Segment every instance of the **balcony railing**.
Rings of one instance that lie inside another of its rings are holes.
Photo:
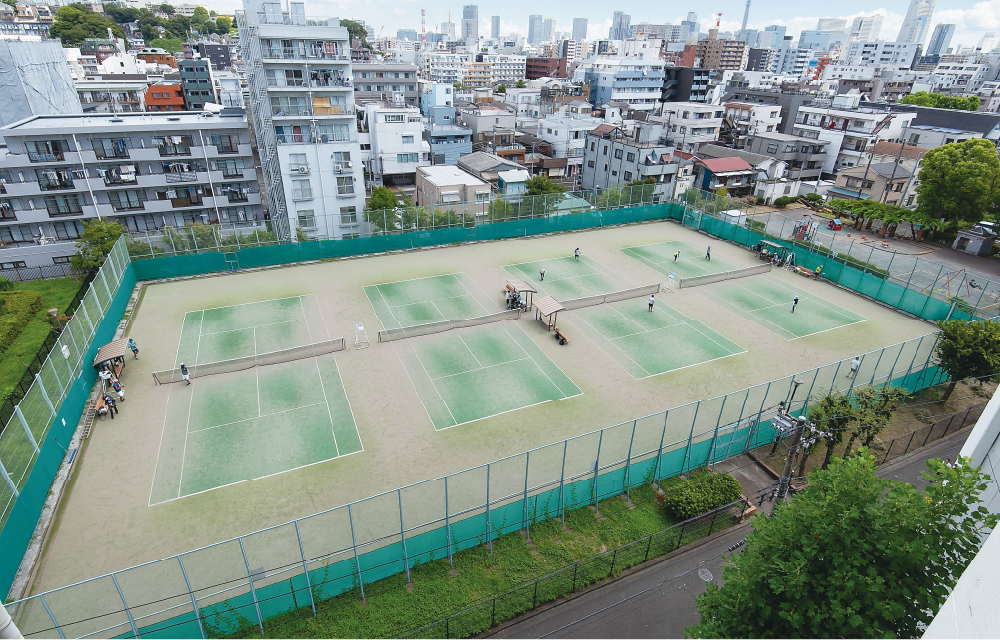
[[[345,55],[338,53],[323,53],[322,51],[314,49],[303,52],[293,48],[292,49],[272,50],[264,50],[262,54],[262,58],[273,60],[277,59],[296,60],[325,60],[350,62],[350,56]]]
[[[64,161],[64,151],[58,150],[51,152],[30,151],[27,152],[30,162],[51,162]]]
[[[166,172],[163,174],[167,183],[194,182],[198,180],[196,172],[192,171],[187,171],[183,172]]]
[[[9,204],[5,203],[0,203],[0,220],[17,220],[16,214],[13,208]]]
[[[243,169],[238,169],[225,167],[220,169],[224,178],[240,178],[244,177]]]
[[[170,198],[170,201],[173,206],[178,207],[198,206],[203,204],[204,200],[201,196],[194,195],[196,196],[189,196]]]
[[[325,115],[355,115],[355,111],[353,107],[349,106],[333,106],[327,107],[323,106],[314,108],[306,107],[272,107],[272,117],[292,117],[316,115],[320,116]]]
[[[159,149],[159,155],[162,157],[180,156],[187,155],[191,155],[191,148],[188,146],[161,146]]]
[[[249,202],[249,191],[231,190],[223,190],[222,193],[227,198],[230,203],[237,202]]]
[[[134,173],[130,174],[124,174],[114,175],[109,172],[106,172],[104,178],[104,183],[106,186],[125,185],[133,185],[137,183],[137,174]]]
[[[73,180],[62,181],[62,180],[53,181],[49,180],[39,181],[39,188],[44,191],[61,190],[74,189],[75,187]]]
[[[66,216],[81,215],[83,212],[82,207],[78,204],[72,203],[67,206],[63,206],[47,205],[47,210],[49,217],[61,217]]]
[[[104,149],[95,149],[95,154],[97,159],[130,158],[128,148],[123,148],[121,149],[114,149],[110,150]]]
[[[132,201],[112,200],[110,204],[115,211],[120,211],[143,210],[145,207],[145,201]]]

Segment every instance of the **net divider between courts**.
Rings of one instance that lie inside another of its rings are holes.
[[[660,283],[654,283],[647,285],[626,289],[604,294],[573,299],[558,301],[568,310],[575,309],[634,298],[654,294],[660,291]]]
[[[756,265],[739,269],[710,274],[680,278],[677,282],[678,288],[683,288],[708,284],[770,272],[772,266],[770,262],[765,264]]]
[[[337,352],[345,349],[345,339],[341,337],[336,339],[324,341],[256,355],[201,364],[188,367],[189,373],[191,378],[201,377],[244,370],[257,366],[264,366],[276,364]],[[167,384],[182,381],[182,376],[179,368],[156,371],[152,374],[157,384]]]
[[[446,320],[398,328],[379,330],[378,335],[378,342],[384,342],[415,337],[448,331],[457,328],[470,327],[500,321],[506,319],[520,319],[520,309],[513,310],[507,310],[467,319],[451,320]]]

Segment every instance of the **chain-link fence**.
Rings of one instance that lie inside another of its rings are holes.
[[[619,575],[625,570],[657,557],[664,556],[692,542],[740,522],[749,507],[748,499],[744,498],[738,501],[703,514],[612,550],[574,563],[519,587],[446,616],[437,621],[401,635],[416,638],[465,638],[490,630],[499,623],[516,617],[548,602],[571,595],[578,590],[606,579]]]
[[[902,456],[909,452],[920,448],[933,441],[942,439],[950,433],[954,433],[970,425],[974,425],[984,410],[986,402],[977,405],[964,410],[941,415],[929,416],[921,421],[931,421],[924,426],[892,439],[887,443],[885,452],[879,464],[883,464],[889,460]]]
[[[811,400],[836,390],[849,394],[856,386],[893,384],[916,390],[940,381],[943,373],[930,362],[937,336],[931,334],[863,355],[857,374],[849,377],[849,359],[725,395],[688,404],[512,456],[454,474],[414,484],[264,530],[48,592],[7,605],[25,636],[134,636],[158,633],[175,637],[202,637],[231,634],[250,625],[264,630],[270,617],[354,590],[362,599],[367,585],[432,560],[445,557],[452,564],[459,550],[484,545],[490,550],[497,537],[520,530],[530,539],[534,525],[546,519],[565,518],[566,511],[590,505],[599,511],[601,500],[624,494],[641,485],[682,474],[775,441],[771,421],[782,403],[794,414],[806,411]]]

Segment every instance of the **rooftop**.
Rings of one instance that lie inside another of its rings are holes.
[[[522,169],[521,165],[504,159],[498,156],[482,151],[476,151],[471,154],[460,157],[457,161],[459,166],[469,171],[479,173],[493,171],[501,171],[511,169]]]
[[[735,157],[727,157],[725,158],[700,158],[698,161],[715,174],[738,171],[752,171],[753,167],[741,158]]]
[[[459,184],[467,186],[486,186],[489,184],[456,166],[448,165],[433,165],[435,166],[418,167],[417,171],[423,176],[425,181],[429,182],[435,186],[440,187],[453,186]]]
[[[235,108],[230,110],[234,115],[217,115],[207,118],[197,111],[179,112],[148,112],[69,115],[42,115],[34,116],[6,126],[0,130],[9,133],[32,135],[67,130],[104,132],[121,132],[135,129],[150,130],[163,127],[197,129],[209,124],[225,124],[245,127],[247,122],[245,110]]]
[[[930,149],[927,149],[912,145],[903,145],[896,143],[882,141],[877,143],[871,147],[870,152],[874,155],[898,156],[901,152],[901,157],[906,159],[915,160]],[[910,129],[916,128],[911,126]]]
[[[763,163],[772,162],[776,159],[768,155],[758,154],[726,147],[720,145],[706,144],[700,147],[695,155],[701,158],[739,158],[752,165],[757,165]]]
[[[869,166],[871,167],[859,165],[841,170],[841,174],[860,177],[864,176],[866,172],[870,174],[873,173],[881,177],[888,179],[894,179],[907,178],[911,175],[911,171],[904,165],[893,162],[883,162],[881,163],[874,163]]]
[[[829,144],[829,141],[818,139],[807,138],[803,137],[786,134],[775,131],[776,132],[755,132],[755,137],[765,138],[769,140],[775,140],[781,142],[806,142],[812,145],[822,145]]]

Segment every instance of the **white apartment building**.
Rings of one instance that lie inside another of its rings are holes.
[[[603,119],[586,116],[574,117],[562,115],[549,115],[538,121],[537,136],[551,145],[553,158],[567,158],[567,165],[566,176],[571,177],[577,177],[580,173],[583,163],[587,134],[602,124]]]
[[[725,117],[723,128],[728,138],[727,143],[738,149],[742,149],[747,145],[748,139],[759,133],[771,133],[777,131],[781,119],[779,106],[734,101],[724,103]]]
[[[366,169],[373,177],[373,186],[413,184],[417,167],[430,166],[430,143],[422,138],[423,126],[420,110],[416,107],[391,106],[386,103],[369,103],[364,106],[362,125],[363,129],[359,136],[359,140],[364,150],[361,157]]]
[[[303,2],[290,2],[289,11],[283,11],[281,3],[244,0],[244,10],[236,14],[250,95],[249,101],[266,189],[271,219],[281,239],[295,239],[297,228],[310,237],[330,239],[363,234],[364,185],[355,113],[349,35],[336,18],[306,18]]]
[[[824,69],[823,80],[839,80],[843,79],[867,81],[873,80],[878,70],[876,66],[860,65],[850,65],[837,63],[835,64],[830,64]]]
[[[421,78],[434,82],[449,83],[449,84],[462,82],[464,65],[468,63],[472,58],[469,54],[461,53],[451,53],[435,51],[417,52],[417,63],[421,70]]]
[[[666,102],[664,106],[663,116],[669,126],[669,137],[675,140],[679,150],[686,152],[694,152],[702,144],[718,140],[725,112],[724,106],[710,104],[687,102]]]
[[[516,117],[520,119],[530,119],[539,117],[541,88],[532,87],[520,89],[508,87],[503,95],[504,102],[514,108]]]
[[[641,59],[591,55],[582,62],[574,72],[573,82],[587,82],[590,86],[590,100],[596,107],[611,102],[625,102],[633,109],[651,111],[657,108],[661,96],[665,74],[665,62],[655,57],[649,60]]]
[[[858,41],[847,43],[842,50],[840,64],[851,66],[866,66],[893,67],[899,69],[909,69],[920,46],[920,44],[913,42]]]
[[[506,54],[487,54],[482,56],[482,61],[491,64],[492,82],[493,86],[504,84],[508,86],[515,84],[519,80],[524,80],[526,71],[526,56]]]
[[[771,72],[773,73],[791,76],[797,79],[806,76],[810,69],[810,63],[813,59],[814,55],[813,51],[809,49],[793,48],[781,48],[776,51],[771,64]]]
[[[974,93],[978,91],[986,81],[996,79],[996,68],[987,63],[974,64],[964,63],[947,63],[938,65],[934,71],[926,78],[926,82],[932,86],[934,91],[949,92],[953,91]]]
[[[823,173],[832,173],[837,170],[862,164],[863,153],[877,140],[899,140],[917,114],[910,112],[892,112],[886,108],[859,107],[861,95],[856,91],[836,96],[832,100],[818,99],[800,106],[793,125],[793,136],[830,141],[822,169]]]

